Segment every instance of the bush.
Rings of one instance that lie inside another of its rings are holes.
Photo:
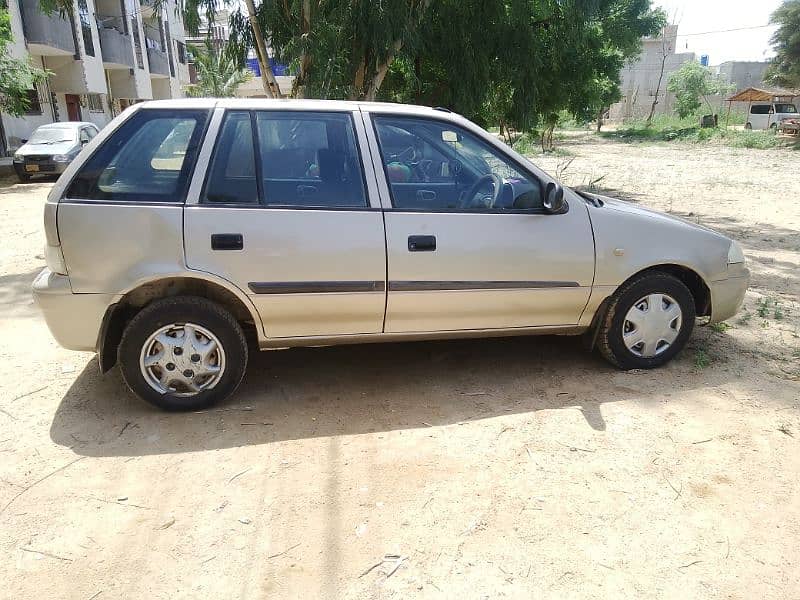
[[[666,115],[660,115],[655,117],[649,126],[642,120],[630,121],[617,131],[601,132],[602,136],[631,142],[640,141],[682,141],[698,143],[714,143],[727,146],[752,149],[767,149],[782,146],[784,141],[776,135],[774,131],[752,131],[727,129],[723,126],[719,128],[700,128],[699,123],[699,117],[692,117],[682,118]],[[723,117],[719,122],[724,123]]]

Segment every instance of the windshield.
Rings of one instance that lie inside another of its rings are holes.
[[[31,144],[52,144],[60,142],[75,141],[75,130],[71,129],[49,128],[41,128],[34,132],[28,142]]]
[[[786,114],[789,113],[797,113],[797,110],[794,104],[790,104],[786,103],[787,104],[776,104],[775,107],[776,113]]]

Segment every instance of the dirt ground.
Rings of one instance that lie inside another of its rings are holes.
[[[570,183],[614,190],[624,198],[695,219],[742,241],[754,276],[745,311],[726,328],[700,328],[680,358],[656,372],[618,372],[570,338],[550,337],[293,350],[256,355],[240,392],[226,405],[199,414],[163,414],[138,401],[124,388],[117,370],[101,377],[92,356],[59,349],[30,300],[29,284],[43,265],[41,215],[48,182],[0,187],[0,598],[126,598],[800,598],[800,178],[800,152],[743,150],[684,145],[629,145],[577,135],[561,145],[570,155],[535,159]]]

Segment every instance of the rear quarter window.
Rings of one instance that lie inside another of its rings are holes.
[[[111,135],[83,166],[71,183],[66,194],[66,198],[105,201],[184,203],[208,116],[208,111],[184,110],[141,109]]]

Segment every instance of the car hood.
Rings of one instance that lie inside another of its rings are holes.
[[[69,141],[65,142],[60,142],[52,144],[36,144],[26,143],[14,153],[24,156],[37,155],[43,155],[68,154],[76,149],[77,143],[74,141]]]
[[[635,215],[651,220],[664,223],[666,225],[672,225],[680,227],[709,233],[719,237],[726,237],[721,234],[709,228],[684,218],[671,215],[628,202],[604,195],[591,194],[602,201],[603,208]]]

